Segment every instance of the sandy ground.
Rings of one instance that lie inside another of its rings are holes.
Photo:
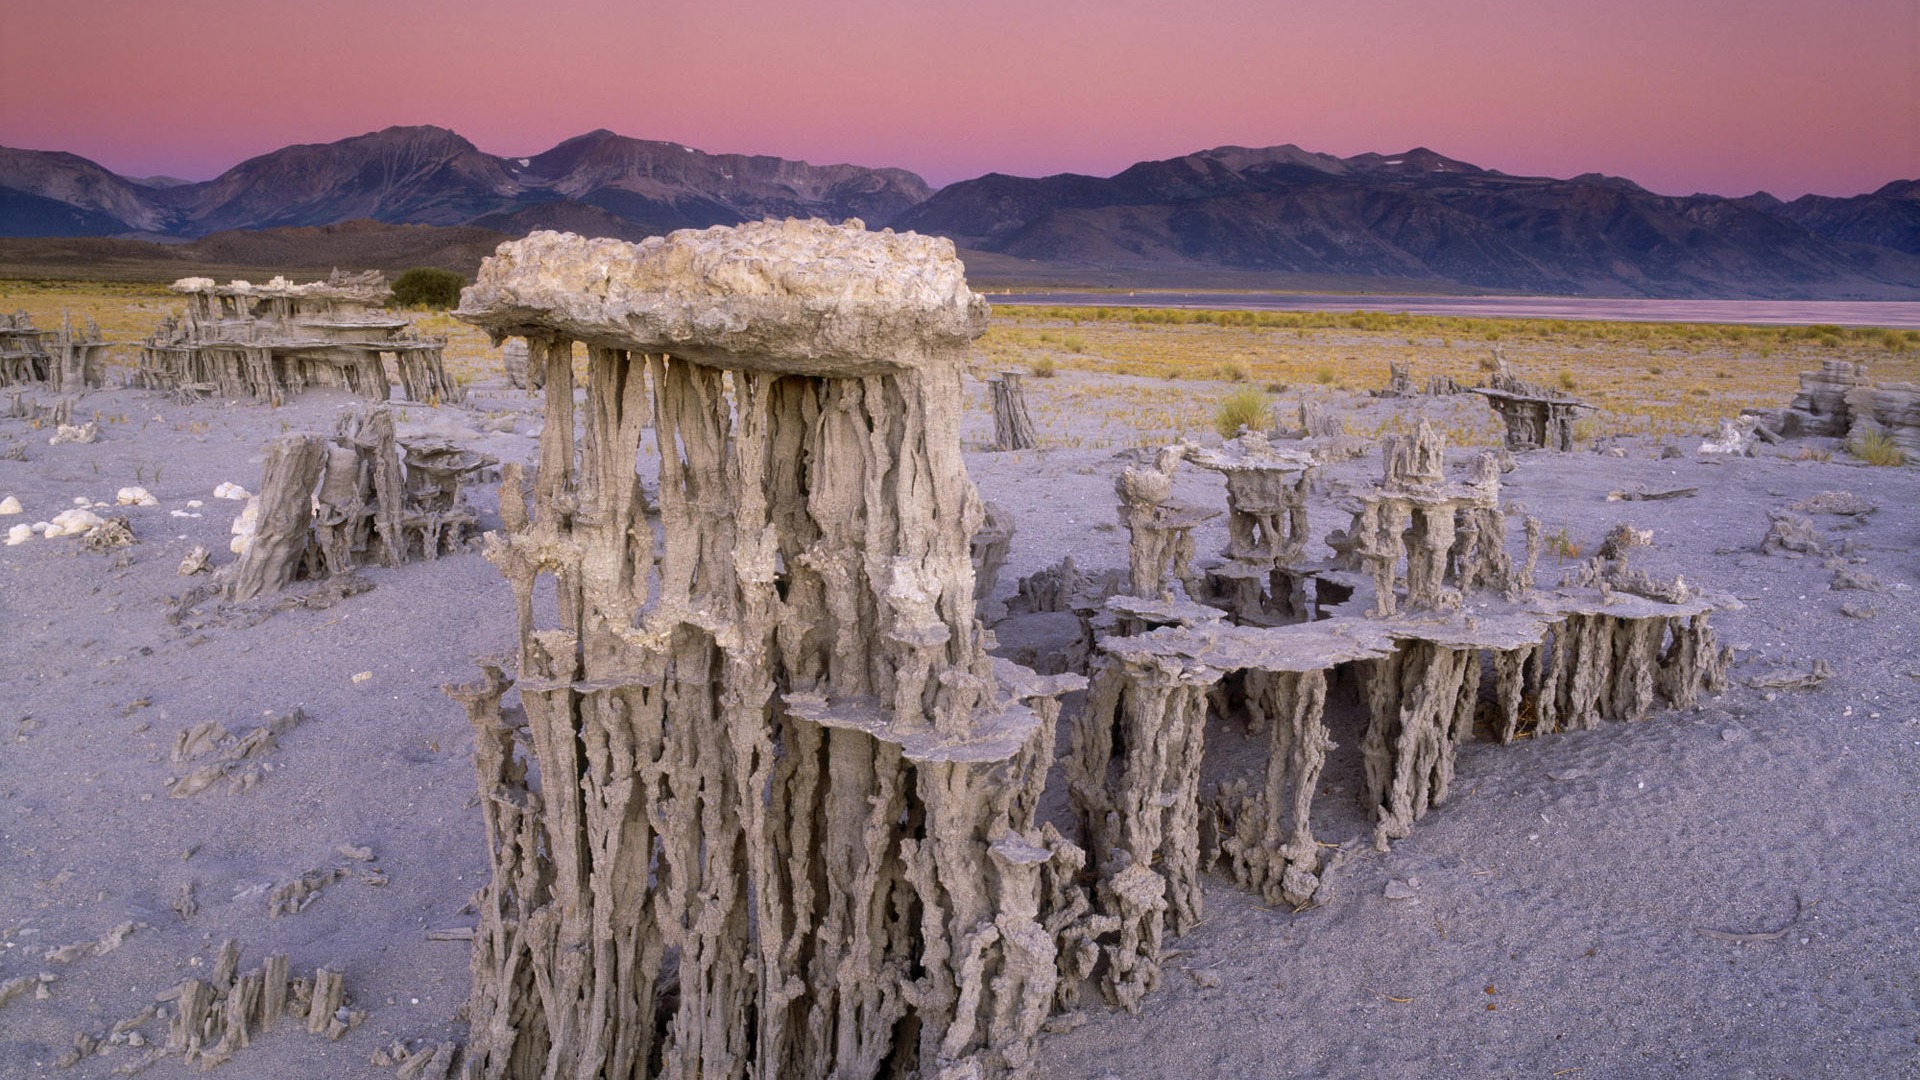
[[[1334,752],[1316,808],[1318,836],[1344,845],[1328,905],[1300,915],[1265,907],[1218,876],[1208,884],[1207,915],[1137,1016],[1093,1006],[1060,1020],[1041,1048],[1046,1075],[1063,1078],[1393,1076],[1741,1077],[1920,1076],[1920,471],[1794,459],[1798,446],[1730,459],[1693,453],[1662,460],[1655,441],[1619,441],[1619,453],[1524,454],[1507,495],[1589,550],[1619,520],[1656,530],[1642,565],[1737,594],[1747,606],[1715,616],[1722,640],[1740,648],[1732,690],[1694,710],[1582,733],[1465,748],[1455,795],[1384,856],[1371,852],[1356,801],[1360,708],[1349,687],[1333,693]],[[101,419],[97,444],[48,446],[48,429],[0,419],[0,497],[17,496],[29,523],[140,482],[160,505],[97,511],[127,514],[139,543],[100,553],[63,538],[0,548],[0,977],[51,976],[0,1009],[0,1077],[105,1077],[142,1056],[123,1040],[65,1069],[55,1064],[80,1032],[100,1038],[180,981],[206,974],[223,939],[239,942],[242,971],[279,951],[299,974],[338,969],[364,1021],[335,1043],[283,1023],[216,1072],[243,1077],[392,1077],[371,1059],[382,1046],[462,1037],[468,946],[427,934],[471,922],[461,909],[487,873],[464,718],[438,689],[513,646],[508,587],[476,552],[366,574],[374,589],[323,608],[271,596],[239,607],[174,602],[197,583],[175,570],[196,543],[222,561],[235,504],[212,498],[222,481],[257,488],[266,443],[284,431],[328,432],[348,398],[316,393],[281,407],[179,403],[147,392],[108,389],[83,397],[75,413]],[[1070,553],[1084,570],[1123,566],[1126,533],[1115,525],[1112,449],[968,453],[982,496],[1013,511],[1018,530],[1000,589]],[[170,759],[178,734],[210,719],[237,733],[299,708],[307,719],[281,736],[250,791],[170,795],[196,763]],[[532,457],[537,416],[531,396],[482,382],[464,406],[402,405],[401,428],[454,434],[507,461]],[[1836,568],[1819,558],[1760,555],[1768,511],[1828,490],[1848,490],[1879,507],[1866,517],[1817,516],[1820,533],[1879,589],[1830,591]],[[1313,505],[1316,536],[1340,524],[1331,491],[1377,472],[1377,457],[1327,468]],[[1235,718],[1211,729],[1210,779],[1255,769]],[[301,911],[269,917],[272,891],[303,874],[344,870]],[[1763,691],[1745,683],[1777,668],[1804,670],[1820,657],[1835,675],[1816,691]],[[1027,383],[1044,436],[1072,419],[1046,404],[1091,375]],[[1057,639],[1060,617],[1020,617],[997,628],[1009,648]],[[1187,469],[1176,494],[1223,507],[1220,477]],[[1658,502],[1608,502],[1611,489],[1698,487],[1697,496]],[[1469,401],[1371,403],[1372,410],[1485,411]],[[989,436],[985,391],[970,381],[969,439]],[[200,1071],[167,1058],[143,1074],[162,1079]],[[493,491],[471,491],[485,524],[497,524]],[[135,1028],[147,1044],[165,1041],[164,1022]],[[1126,442],[1125,418],[1105,417],[1108,437]],[[1198,536],[1203,555],[1222,546],[1220,531]],[[1845,600],[1873,609],[1866,619],[1841,615]]]

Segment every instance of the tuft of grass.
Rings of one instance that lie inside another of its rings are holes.
[[[1558,385],[1564,390],[1573,391],[1577,386],[1577,382],[1571,371],[1563,369],[1558,372],[1556,377]]]
[[[1053,378],[1057,372],[1057,362],[1052,356],[1043,354],[1030,361],[1028,369],[1030,374],[1037,378]]]
[[[1242,427],[1257,431],[1270,427],[1270,403],[1265,394],[1251,387],[1245,387],[1232,392],[1222,399],[1215,412],[1214,423],[1216,431],[1224,438],[1234,438]]]
[[[1847,441],[1847,451],[1855,458],[1871,466],[1892,467],[1904,465],[1907,460],[1902,449],[1884,430],[1870,429]]]
[[[1215,377],[1223,381],[1238,383],[1243,383],[1250,380],[1251,374],[1246,364],[1241,360],[1236,358],[1216,366],[1214,371]]]
[[[1334,369],[1326,364],[1315,368],[1314,375],[1316,381],[1324,385],[1330,385],[1335,380],[1336,374]]]
[[[1581,557],[1582,549],[1578,542],[1574,541],[1566,527],[1562,527],[1546,536],[1546,550],[1559,558],[1562,562],[1575,560]]]

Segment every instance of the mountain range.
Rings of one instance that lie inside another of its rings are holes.
[[[1342,158],[1292,147],[1219,147],[1168,160],[1140,162],[1113,176],[979,177],[935,190],[903,169],[810,164],[766,156],[711,154],[681,145],[594,131],[527,158],[498,158],[442,127],[397,127],[332,143],[289,146],[243,162],[211,181],[125,178],[74,154],[0,148],[0,236],[146,239],[174,242],[237,230],[311,229],[364,219],[392,225],[478,228],[513,236],[544,227],[627,239],[770,216],[814,216],[949,236],[966,251],[1000,255],[999,264],[1185,274],[1234,272],[1426,283],[1478,290],[1582,295],[1873,298],[1920,299],[1920,180],[1897,180],[1872,193],[1846,198],[1654,194],[1625,179],[1590,173],[1568,179],[1511,176],[1426,150]],[[372,237],[378,228],[357,228],[342,235]]]

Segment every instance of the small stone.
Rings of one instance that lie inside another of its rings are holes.
[[[1743,733],[1739,730],[1735,728],[1723,728],[1720,732],[1720,736],[1723,741],[1729,743],[1738,741],[1743,737]]]
[[[24,510],[17,497],[8,494],[0,503],[0,516],[9,516],[21,514]]]
[[[1388,900],[1410,900],[1417,898],[1417,891],[1411,883],[1397,879],[1390,879],[1385,887],[1384,894]]]
[[[188,552],[179,565],[177,573],[181,576],[189,576],[210,571],[210,550],[202,545],[197,545]]]

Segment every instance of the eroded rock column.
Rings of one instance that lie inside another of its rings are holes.
[[[501,671],[456,692],[474,722],[494,867],[474,951],[473,1076],[494,1077],[1022,1075],[1041,1020],[1062,1001],[1061,972],[1085,974],[1095,923],[1069,884],[1086,856],[1032,819],[1050,759],[1057,695],[1080,684],[989,664],[977,619],[969,544],[983,513],[959,458],[960,362],[986,316],[946,242],[814,222],[762,223],[628,244],[542,232],[502,247],[464,297],[461,318],[528,343],[530,381],[545,388],[548,414],[529,507],[524,472],[508,469],[490,555],[513,587],[521,628],[517,710]],[[574,342],[587,344],[586,401],[575,417]],[[639,471],[658,461],[657,514],[643,499]]]

